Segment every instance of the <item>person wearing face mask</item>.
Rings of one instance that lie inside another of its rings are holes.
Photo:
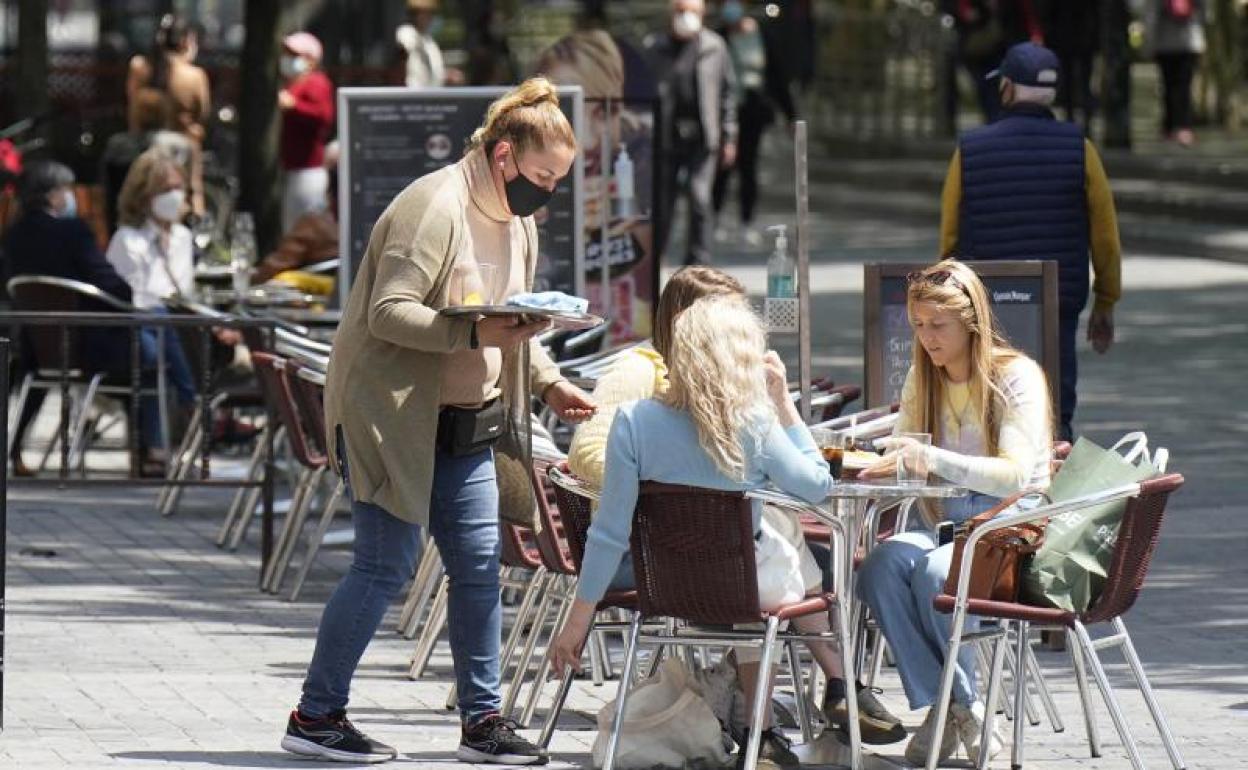
[[[126,83],[128,128],[132,134],[150,130],[150,97],[154,95],[165,102],[165,128],[185,134],[193,146],[190,161],[191,210],[198,215],[204,213],[202,173],[202,145],[206,135],[205,127],[211,108],[210,84],[206,72],[194,64],[198,51],[198,32],[188,20],[167,13],[159,22],[152,52],[149,56],[137,55],[131,59]]]
[[[88,283],[123,301],[131,300],[131,288],[100,252],[93,233],[85,222],[78,217],[74,189],[75,175],[66,165],[52,161],[35,161],[28,164],[20,178],[18,192],[22,210],[21,216],[7,231],[4,242],[3,282],[20,275],[39,275],[65,278]],[[34,475],[23,463],[21,451],[27,430],[37,415],[46,395],[46,390],[32,389],[24,405],[10,449],[14,476]],[[85,330],[84,349],[99,349],[95,339],[104,330]],[[28,363],[33,360],[29,343],[24,334],[20,359]],[[20,383],[24,372],[19,372],[12,382]],[[101,305],[91,308],[104,312],[111,309]]]
[[[328,174],[324,166],[325,147],[334,126],[334,85],[320,69],[323,50],[321,42],[308,32],[297,32],[284,38],[280,66],[285,85],[278,95],[278,105],[282,112],[280,154],[285,177],[282,210],[283,231],[289,231],[299,216],[324,209],[328,187]]]
[[[652,71],[659,75],[660,141],[663,148],[659,211],[663,212],[657,234],[658,252],[664,253],[671,228],[671,216],[680,186],[688,187],[689,230],[685,264],[707,264],[711,261],[710,243],[713,226],[712,189],[717,168],[735,164],[738,132],[736,102],[734,95],[736,78],[725,40],[703,26],[704,0],[671,0],[671,28],[646,40],[646,49]]]
[[[463,75],[458,69],[445,67],[441,50],[435,38],[442,21],[437,15],[438,0],[406,0],[409,22],[396,28],[396,41],[405,56],[405,84],[410,88],[427,88],[462,83]]]
[[[194,278],[191,232],[180,221],[186,212],[185,176],[177,161],[157,149],[151,149],[141,155],[133,164],[123,184],[119,200],[119,227],[111,239],[106,254],[107,260],[131,288],[131,303],[141,312],[159,314],[167,312],[162,301],[171,296],[192,294]],[[195,389],[192,373],[178,336],[171,328],[161,335],[155,327],[147,327],[140,334],[140,354],[144,368],[154,369],[159,363],[158,348],[163,344],[167,378],[172,388],[181,415],[190,410],[194,403]],[[145,457],[143,475],[156,475],[163,472],[163,449],[167,438],[161,432],[155,398],[144,398],[141,403],[142,433]],[[237,343],[235,331],[217,332],[219,342]],[[128,361],[128,347],[119,360]]]
[[[576,136],[559,106],[557,89],[543,78],[533,78],[494,101],[462,160],[414,181],[392,201],[375,224],[345,306],[328,367],[324,406],[333,466],[344,476],[352,503],[354,562],[325,607],[298,708],[290,714],[281,746],[291,753],[341,761],[382,762],[398,756],[396,750],[365,735],[347,719],[348,693],[356,667],[397,592],[412,574],[424,526],[429,528],[449,578],[449,629],[462,729],[456,757],[470,763],[544,764],[547,754],[515,733],[515,724],[500,716],[499,496],[492,439],[509,422],[527,425],[531,393],[541,397],[564,421],[581,422],[594,414],[593,400],[564,379],[534,337],[547,326],[508,318],[449,317],[437,311],[453,304],[501,304],[510,295],[531,290],[538,252],[534,217],[572,167],[577,150]],[[481,286],[479,266],[492,266],[493,287]],[[522,371],[523,347],[527,346],[529,369]]]

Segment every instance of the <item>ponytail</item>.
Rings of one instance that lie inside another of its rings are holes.
[[[568,120],[560,108],[557,88],[545,77],[534,77],[525,81],[492,103],[488,110],[484,123],[474,131],[468,143],[468,151],[482,148],[488,154],[499,141],[509,141],[519,155],[532,148],[540,151],[552,144],[559,144],[575,150],[577,146],[576,137]]]

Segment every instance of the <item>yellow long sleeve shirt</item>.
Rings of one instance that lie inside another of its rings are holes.
[[[1091,141],[1085,140],[1085,182],[1089,221],[1089,235],[1093,273],[1094,311],[1109,312],[1121,296],[1121,247],[1115,206],[1107,175],[1098,153]],[[960,149],[951,158],[942,193],[940,236],[940,254],[945,255],[957,252],[962,186]]]

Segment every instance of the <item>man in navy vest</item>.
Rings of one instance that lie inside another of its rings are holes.
[[[1000,67],[988,77],[997,78],[1003,109],[997,122],[963,133],[949,167],[942,195],[941,254],[968,260],[1054,260],[1059,264],[1060,367],[1060,438],[1071,439],[1077,380],[1076,339],[1080,316],[1089,293],[1089,254],[1096,279],[1090,284],[1095,297],[1086,335],[1097,353],[1106,353],[1114,340],[1113,307],[1121,294],[1121,252],[1114,201],[1100,157],[1077,124],[1057,121],[1050,107],[1056,96],[1059,62],[1052,51],[1030,42],[1010,47]]]

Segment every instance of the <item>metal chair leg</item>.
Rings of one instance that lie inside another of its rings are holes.
[[[313,506],[321,489],[322,483],[328,468],[324,466],[315,470],[307,492],[298,511],[298,517],[295,521],[289,537],[282,552],[280,565],[275,573],[270,593],[276,594],[280,592],[283,583],[288,572]]]
[[[767,704],[773,652],[780,621],[774,616],[770,616],[767,621],[765,641],[761,656],[752,707],[749,736],[746,749],[744,770],[757,770],[759,749],[761,745],[761,728],[765,717],[764,712]]]
[[[170,480],[183,478],[183,470],[186,465],[193,464],[193,454],[197,451],[198,443],[202,433],[201,428],[203,405],[202,399],[197,401],[187,428],[175,453],[170,455],[167,476]],[[157,509],[161,514],[166,516],[172,513],[180,487],[173,485],[168,485],[161,488],[157,500]]]
[[[8,446],[12,449],[18,449],[15,445],[16,431],[22,411],[32,389],[35,377],[33,372],[28,372],[23,378],[14,402],[10,407],[8,425],[6,426],[8,438]]]
[[[296,600],[308,576],[331,523],[337,512],[337,507],[340,500],[345,491],[345,484],[339,479],[328,499],[316,528],[308,542],[303,561],[296,576],[295,582],[288,600],[292,602]]]
[[[539,661],[527,703],[518,722],[523,727],[527,727],[532,721],[550,669],[550,659],[548,655],[543,654]],[[573,606],[574,592],[569,584],[566,596],[563,600],[555,622],[551,629],[551,641],[558,630],[565,624]],[[570,582],[565,578],[564,582]]]
[[[1085,725],[1091,758],[1099,758],[1102,754],[1094,709],[1089,690],[1084,656],[1081,647],[1070,639],[1067,632],[1067,642],[1066,647],[1071,657],[1075,674],[1075,678],[1085,720]]]
[[[500,712],[503,717],[512,719],[525,676],[531,663],[537,640],[542,634],[552,603],[558,591],[558,576],[552,576],[542,597],[539,607],[530,624],[527,638],[507,692],[504,696]]]
[[[985,697],[985,718],[981,726],[980,747],[988,747],[995,728],[996,710],[993,706],[997,701],[1000,693],[1004,664],[1004,658],[1008,641],[1007,637],[1003,635],[997,638],[993,646],[993,653],[989,669],[989,684]],[[981,750],[977,765],[977,770],[986,770],[989,761],[988,752]]]
[[[1030,642],[1026,646],[1026,658],[1031,680],[1035,685],[1043,707],[1055,733],[1064,732],[1065,726],[1048,685],[1047,681],[1036,657]]]
[[[420,624],[425,614],[425,610],[435,594],[445,572],[439,551],[430,539],[426,539],[423,546],[422,557],[416,571],[402,615],[397,630],[404,638],[414,639],[420,629]]]
[[[418,641],[409,672],[409,678],[415,680],[422,676],[427,666],[446,620],[449,597],[449,578],[444,576],[441,581],[427,620]]]
[[[1133,767],[1137,770],[1144,770],[1144,764],[1128,723],[1097,654],[1094,644],[1082,623],[1076,620],[1074,624],[1075,637],[1084,654],[1088,655],[1094,677]]]
[[[275,593],[289,562],[289,551],[298,539],[317,488],[323,469],[306,470],[301,481],[302,492],[293,502],[285,518],[282,531],[274,546],[274,556],[270,563],[270,569],[264,586],[266,591]]]
[[[1175,770],[1183,770],[1185,765],[1167,720],[1143,669],[1142,663],[1135,649],[1123,620],[1119,617],[1113,620],[1114,632],[1120,635],[1123,653],[1152,716],[1172,764]]]
[[[1039,726],[1040,718],[1028,689],[1024,687],[1021,693],[1023,700],[1023,713],[1032,726]],[[1014,648],[1009,648],[1006,654],[1006,666],[1015,682],[1022,677],[1020,667],[1020,661],[1017,656]],[[1016,705],[1012,712],[1018,715],[1019,711]],[[1016,698],[1019,694],[1018,689],[1014,688]]]
[[[627,699],[637,661],[639,636],[642,619],[641,612],[636,612],[633,618],[626,643],[624,668],[619,680],[619,685],[616,701],[616,709],[606,749],[602,770],[614,770],[616,757],[625,714]]]
[[[86,387],[83,395],[78,401],[70,433],[70,449],[68,455],[69,467],[73,468],[80,460],[85,462],[86,442],[85,430],[89,420],[90,407],[103,378],[103,374],[96,374],[91,378]]]
[[[786,643],[786,651],[789,664],[798,719],[804,744],[810,744],[813,739],[813,728],[806,698],[805,679],[796,642],[791,640]]]
[[[216,544],[219,548],[225,545],[236,524],[237,517],[246,498],[250,496],[251,488],[241,486],[235,493],[227,510],[226,515],[217,534]],[[252,452],[243,478],[250,482],[259,478],[267,436],[270,428],[266,425],[257,436],[256,445]]]
[[[1026,651],[1028,635],[1028,623],[1024,621],[1016,622],[1016,641],[1017,649],[1016,656],[1018,663],[1015,675],[1015,718],[1013,728],[1012,767],[1016,770],[1022,767],[1024,748],[1023,743],[1024,727],[1024,713],[1028,701],[1027,694],[1027,680]],[[981,744],[981,752],[989,749],[989,744]]]

